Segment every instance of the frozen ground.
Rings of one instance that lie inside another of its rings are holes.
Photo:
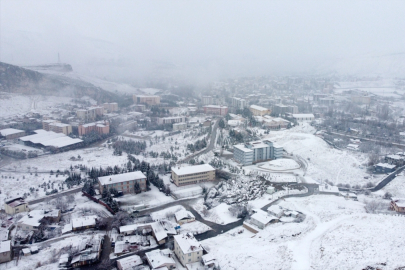
[[[335,184],[348,184],[353,185],[358,184],[362,185],[368,182],[378,183],[381,179],[381,175],[370,179],[363,178],[370,175],[366,173],[365,165],[368,159],[367,155],[361,153],[338,150],[331,147],[319,137],[312,135],[316,130],[307,124],[301,124],[289,130],[277,131],[273,131],[265,138],[275,142],[283,147],[290,154],[301,157],[308,165],[305,176],[318,181],[327,179]]]
[[[388,192],[392,194],[392,196],[397,197],[405,198],[405,177],[403,173],[400,173],[402,174],[398,176],[392,181],[383,188],[383,193]]]
[[[230,206],[224,203],[222,203],[215,207],[207,211],[208,214],[206,215],[203,214],[203,210],[205,206],[203,206],[203,199],[199,199],[193,206],[194,209],[206,220],[219,224],[226,224],[234,222],[238,220],[238,218],[232,216],[228,209]]]
[[[285,224],[279,223],[269,225],[262,231],[255,235],[246,230],[241,234],[230,235],[234,232],[239,231],[240,227],[214,238],[202,241],[203,245],[209,248],[219,261],[222,269],[317,269],[321,270],[328,269],[363,269],[369,265],[373,266],[379,263],[387,263],[386,267],[381,265],[381,269],[393,269],[400,266],[405,266],[403,261],[401,247],[405,242],[405,237],[396,232],[402,228],[405,217],[398,217],[394,216],[366,214],[361,203],[334,196],[319,195],[306,198],[290,198],[280,202],[281,206],[293,210],[297,210],[305,213],[307,217],[302,223],[289,223]]]
[[[259,165],[260,168],[266,169],[272,171],[285,171],[299,169],[300,167],[300,165],[295,161],[291,159],[280,158],[282,159],[273,160]]]

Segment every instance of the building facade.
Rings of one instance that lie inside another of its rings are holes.
[[[174,251],[177,257],[183,266],[187,266],[185,265],[188,264],[196,262],[200,262],[203,254],[203,249],[199,242],[195,239],[193,235],[186,233],[188,234],[179,235],[175,235],[174,238]]]
[[[249,109],[255,117],[256,116],[260,116],[267,115],[271,114],[271,110],[268,109],[260,106],[255,105],[251,105],[249,108]]]
[[[202,96],[202,104],[205,105],[213,104],[213,97],[211,96]]]
[[[235,108],[239,109],[243,109],[247,106],[247,102],[246,100],[241,98],[233,97],[232,100],[232,106]]]
[[[5,202],[4,207],[5,207],[5,211],[6,213],[11,215],[24,212],[28,212],[30,210],[28,206],[28,204],[23,198],[19,197],[20,198],[15,198],[11,200]]]
[[[292,115],[295,120],[300,121],[313,121],[315,118],[313,114],[294,114]]]
[[[108,121],[101,121],[99,122],[89,123],[87,124],[79,125],[78,130],[79,136],[82,136],[88,134],[93,131],[98,133],[99,134],[107,134],[110,132],[109,123]]]
[[[220,115],[224,116],[225,115],[228,113],[228,108],[227,106],[213,105],[208,105],[203,107],[204,111],[205,114]]]
[[[97,107],[90,107],[86,109],[81,109],[76,111],[76,116],[80,119],[86,121],[90,121],[95,120],[97,116],[102,116],[104,113],[104,108],[99,106],[95,106]]]
[[[146,176],[140,171],[135,171],[135,172],[106,176],[98,178],[100,191],[102,193],[106,187],[108,189],[113,188],[117,190],[117,191],[121,191],[125,194],[131,193],[135,193],[135,183],[139,184],[141,191],[146,191]]]
[[[177,123],[173,124],[173,131],[184,130],[187,128],[187,123],[183,122],[185,123]]]
[[[118,103],[114,102],[115,103],[104,103],[103,106],[104,110],[106,110],[110,112],[113,112],[118,111]]]
[[[203,165],[198,165],[183,167],[178,167],[172,166],[172,180],[176,186],[182,186],[192,184],[196,184],[201,182],[212,181],[215,179],[215,168],[208,164],[201,164]]]
[[[158,118],[157,120],[158,124],[162,125],[163,124],[167,124],[182,123],[186,121],[186,118],[183,116],[173,116],[175,117],[170,117]]]
[[[260,141],[245,143],[247,144],[234,145],[234,159],[243,165],[250,165],[254,163],[274,159],[278,159],[283,157],[283,148],[274,144],[273,142],[267,140],[262,142]]]
[[[0,130],[0,137],[4,137],[5,139],[10,140],[15,139],[20,137],[25,136],[25,131],[11,128],[6,128],[8,129],[4,129]]]
[[[56,133],[62,133],[66,135],[70,135],[68,134],[72,133],[72,126],[68,124],[60,123],[52,123],[50,124],[49,125],[49,131],[52,131]]]
[[[133,95],[133,99],[134,103],[139,104],[146,103],[144,104],[152,105],[156,105],[160,104],[160,96],[148,95]]]

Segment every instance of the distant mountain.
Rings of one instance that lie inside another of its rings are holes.
[[[65,76],[56,72],[55,74],[43,73],[33,70],[1,62],[0,63],[0,91],[27,94],[35,94],[59,96],[66,96],[74,98],[80,98],[84,96],[88,96],[99,102],[108,102],[120,100],[120,98],[117,94],[107,91],[88,82],[78,79]],[[69,70],[70,65],[64,64],[63,68]],[[46,68],[47,64],[40,67],[42,68]]]

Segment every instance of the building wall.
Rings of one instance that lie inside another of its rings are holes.
[[[269,110],[258,110],[254,108],[250,107],[249,110],[251,111],[253,115],[257,116],[261,116],[271,114],[271,111]]]
[[[185,117],[166,117],[164,118],[158,118],[158,124],[167,124],[180,123],[185,122]]]
[[[10,140],[14,139],[25,136],[25,132],[23,130],[22,132],[11,134],[4,137],[8,140]]]
[[[25,212],[29,211],[28,205],[26,202],[25,204],[19,205],[16,207],[11,207],[7,204],[3,204],[5,205],[5,212],[8,214],[14,214],[18,213]]]
[[[145,103],[149,105],[155,105],[160,104],[160,96],[141,96],[133,95],[134,104],[135,103]]]
[[[6,252],[0,253],[0,263],[8,262],[12,260],[12,256],[11,249],[10,247],[10,251]]]
[[[179,246],[176,240],[174,240],[174,251],[177,257],[183,266],[184,266],[189,263],[198,262],[200,261],[203,254],[203,251],[199,251],[191,252],[185,255]]]
[[[204,106],[203,109],[205,114],[222,115],[226,115],[228,112],[228,107],[224,106],[220,107],[212,107]]]
[[[239,162],[244,165],[251,165],[253,162],[253,152],[245,152],[239,149],[234,147],[234,159],[235,159]]]
[[[116,183],[105,185],[108,190],[111,188],[113,188],[119,191],[121,191],[125,194],[135,193],[134,188],[135,182],[138,182],[142,191],[146,191],[146,178],[142,179],[137,179],[128,181],[124,181],[119,183]],[[103,186],[100,182],[99,184],[100,192],[102,193],[104,189],[104,184]]]
[[[181,130],[185,130],[187,128],[187,124],[185,123],[180,123],[178,124],[174,124],[173,127],[173,131]]]
[[[213,181],[215,178],[215,169],[211,171],[203,172],[191,174],[183,175],[178,176],[173,170],[172,173],[172,179],[174,183],[177,186],[182,186],[192,184],[194,184],[207,181]]]

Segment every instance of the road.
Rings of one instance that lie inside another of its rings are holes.
[[[215,123],[212,129],[210,141],[209,145],[203,150],[197,153],[191,155],[182,160],[180,162],[187,163],[192,159],[199,155],[204,154],[214,149],[216,138],[217,130],[220,119],[218,119]]]
[[[45,201],[46,200],[55,198],[59,196],[64,196],[75,193],[80,192],[82,188],[82,186],[78,186],[80,187],[73,188],[67,191],[53,194],[45,197],[43,197],[36,199],[28,201],[29,206],[30,205]]]
[[[378,191],[380,190],[397,177],[395,176],[405,169],[405,166],[403,166],[399,168],[392,173],[388,175],[374,187],[367,190],[370,190],[372,192]],[[357,190],[346,188],[339,188],[339,191],[355,191]]]

